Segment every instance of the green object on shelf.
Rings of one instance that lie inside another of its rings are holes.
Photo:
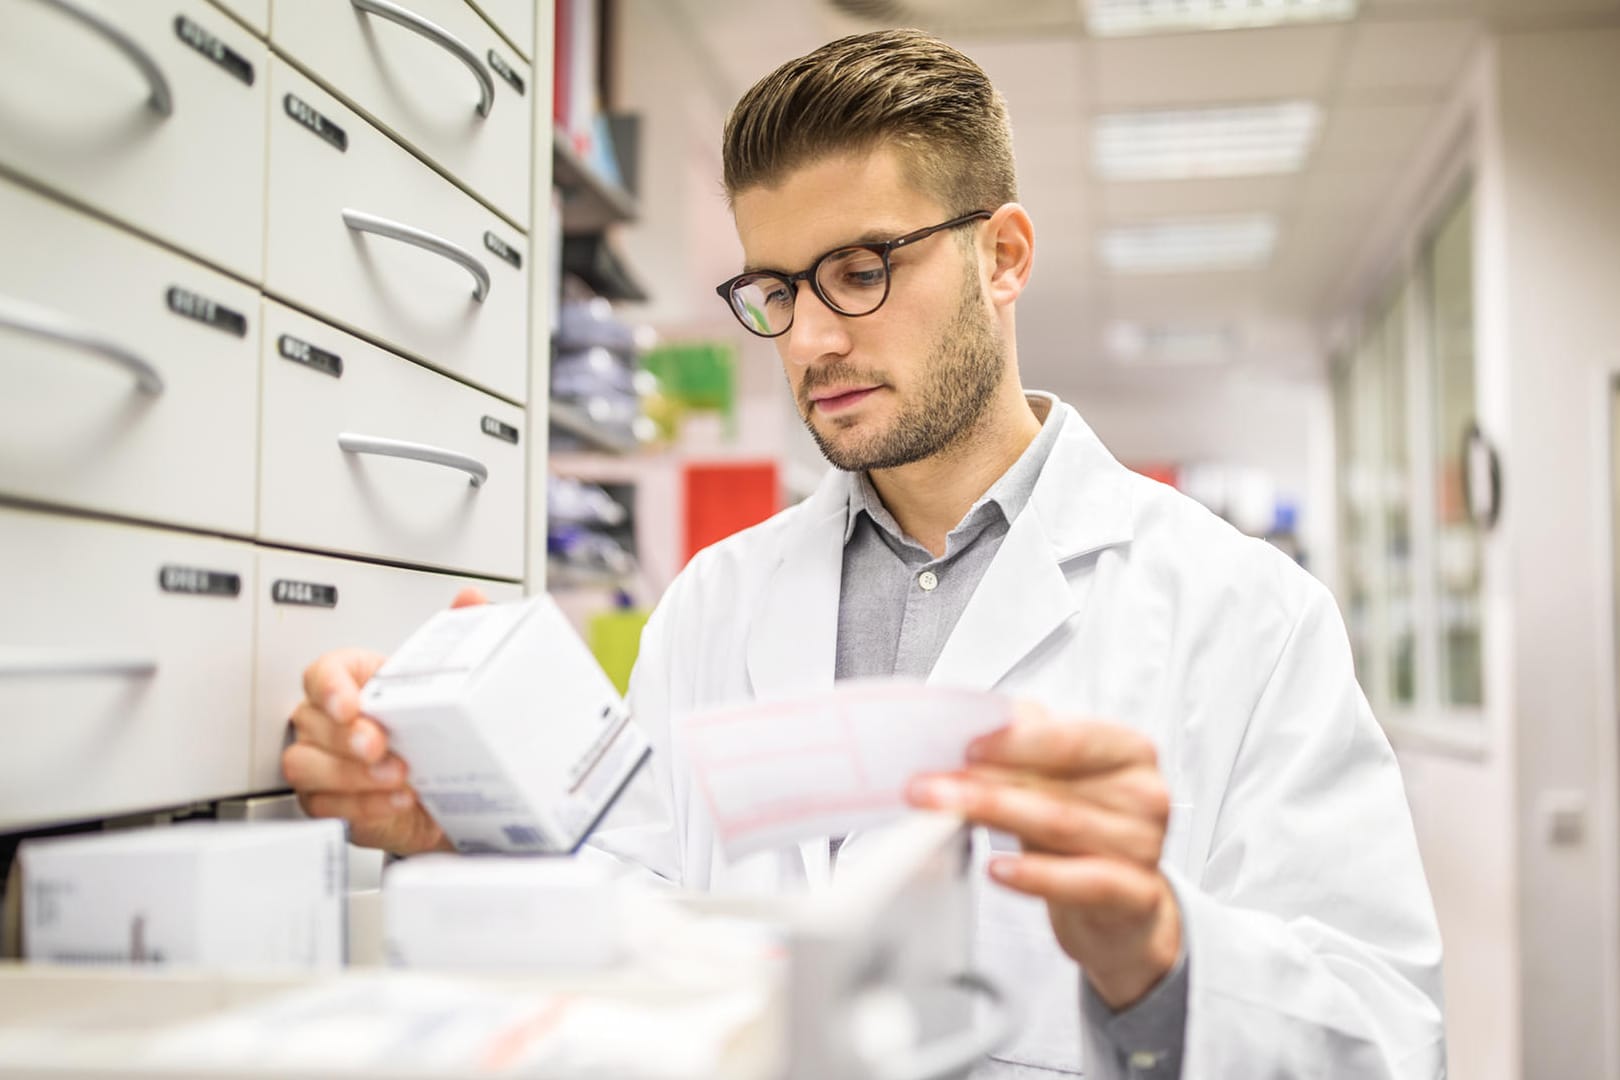
[[[720,412],[729,420],[733,417],[735,404],[735,347],[723,341],[659,345],[642,356],[642,366],[659,378],[664,393],[689,409]]]
[[[587,624],[587,643],[592,653],[622,695],[628,692],[630,675],[638,655],[641,635],[650,613],[643,609],[625,608],[601,613],[591,617]]]

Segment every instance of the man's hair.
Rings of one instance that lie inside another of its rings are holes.
[[[726,124],[723,138],[724,184],[728,201],[752,187],[777,185],[795,169],[830,155],[867,152],[889,144],[900,151],[909,182],[955,214],[994,208],[1017,199],[1011,132],[1005,101],[979,66],[960,51],[919,29],[888,29],[841,38],[787,63],[755,84],[735,106]]]

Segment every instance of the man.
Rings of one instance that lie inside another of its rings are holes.
[[[960,772],[915,779],[907,797],[989,827],[989,883],[979,896],[978,960],[1020,995],[1027,1023],[985,1075],[1433,1077],[1444,1073],[1438,935],[1394,758],[1356,685],[1341,624],[1329,593],[1277,552],[1232,530],[1183,496],[1122,469],[1069,406],[1020,387],[1013,311],[1032,270],[1033,223],[1017,201],[1009,127],[1002,98],[966,56],[918,31],[886,31],[842,39],[781,67],[741,99],[724,131],[725,178],[747,269],[718,290],[748,331],[774,338],[801,416],[835,470],[808,501],[697,555],[648,622],[630,696],[659,751],[649,823],[605,832],[602,845],[690,888],[790,889],[824,881],[836,859],[858,857],[859,837],[726,862],[667,743],[669,716],[703,704],[824,688],[847,676],[902,675],[995,690],[1021,702],[1007,727],[973,744]],[[312,664],[283,767],[310,813],[349,818],[356,840],[404,853],[444,846],[376,723],[358,716],[358,689],[382,658],[349,651]]]

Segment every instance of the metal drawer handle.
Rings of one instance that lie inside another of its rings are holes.
[[[89,676],[148,676],[157,673],[159,663],[154,659],[64,652],[34,648],[0,648],[0,677],[29,677],[74,675]]]
[[[405,224],[344,207],[341,212],[344,223],[352,230],[374,234],[425,249],[455,262],[470,272],[475,280],[474,298],[481,303],[486,297],[490,287],[490,276],[486,267],[470,252],[438,236]]]
[[[404,27],[428,39],[452,54],[470,70],[479,83],[481,97],[476,111],[482,117],[487,117],[492,107],[494,92],[493,79],[473,49],[438,24],[390,0],[351,0],[353,7],[359,11],[381,17]]]
[[[473,457],[431,445],[350,433],[339,433],[338,440],[339,448],[348,453],[382,455],[426,462],[462,470],[469,475],[471,486],[478,489],[488,477],[488,467]]]
[[[147,394],[158,395],[164,390],[164,382],[157,368],[124,345],[105,337],[50,310],[0,295],[0,328],[7,328],[68,345],[84,352],[117,364],[133,376],[139,389]]]
[[[149,103],[152,109],[166,117],[172,114],[172,95],[167,79],[151,55],[123,30],[98,13],[82,6],[75,0],[43,0],[47,4],[91,29],[126,56],[139,71],[149,87]]]

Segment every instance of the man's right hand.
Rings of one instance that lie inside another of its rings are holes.
[[[402,854],[454,850],[447,837],[422,806],[409,782],[407,766],[388,749],[387,735],[378,723],[360,713],[360,690],[387,658],[381,654],[360,649],[340,649],[320,657],[303,672],[304,698],[291,717],[297,739],[282,754],[282,771],[295,790],[302,809],[312,817],[337,817],[348,821],[352,843]],[[453,609],[488,602],[477,588],[467,587],[454,598]]]

